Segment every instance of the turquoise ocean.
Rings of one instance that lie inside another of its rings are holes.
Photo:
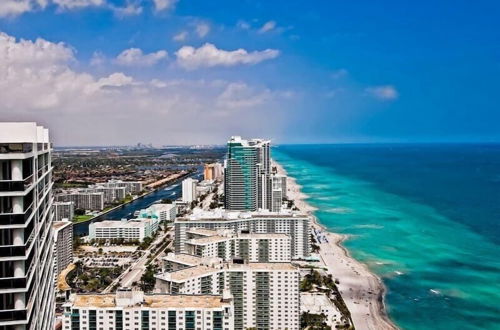
[[[290,176],[294,177],[308,196],[308,203],[318,208],[316,215],[321,223],[331,230],[351,236],[344,244],[353,257],[367,264],[383,281],[387,289],[385,300],[388,314],[392,321],[402,329],[500,329],[500,145],[458,144],[378,144],[372,145],[284,145],[273,148],[273,158],[282,164]]]

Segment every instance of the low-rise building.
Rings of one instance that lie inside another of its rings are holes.
[[[138,240],[142,242],[146,237],[151,237],[159,229],[159,220],[152,218],[139,218],[131,220],[123,219],[121,221],[113,220],[109,220],[91,223],[89,226],[89,239],[103,240],[118,239],[123,239],[128,241],[133,240]]]
[[[73,255],[73,231],[72,222],[66,221],[54,221],[52,225],[54,232],[54,253],[53,251],[54,259],[54,274],[55,280],[67,266],[72,263]]]
[[[299,316],[300,317],[299,269],[290,263],[245,263],[236,261],[225,263],[215,262],[211,264],[203,264],[171,272],[164,272],[156,275],[156,290],[173,294],[220,294],[226,290],[230,292],[234,300],[234,323],[230,329],[245,329],[249,328],[266,329],[287,329],[292,330],[300,328]]]
[[[335,305],[325,293],[313,292],[301,292],[301,313],[307,312],[313,314],[323,314],[327,317],[326,323],[332,327],[332,328],[336,328],[336,325],[343,325],[345,320],[342,320],[342,315],[338,309]]]
[[[153,217],[157,219],[161,222],[162,221],[173,221],[177,214],[177,208],[175,204],[166,204],[160,203],[162,204],[154,204],[147,208],[139,211],[139,216],[144,218]]]
[[[146,329],[153,330],[175,329],[230,330],[233,323],[233,303],[231,295],[180,295],[158,294],[145,294],[141,291],[127,289],[129,290],[118,290],[116,294],[72,295],[67,303],[63,305],[64,310],[63,317],[63,330],[83,329],[88,330],[92,329],[109,330],[119,329],[124,330]]]
[[[74,217],[75,205],[75,203],[71,201],[67,202],[55,202],[53,203],[54,213],[54,221],[60,221],[64,219],[67,219],[68,221],[72,221]]]
[[[94,185],[90,185],[87,189],[82,189],[81,191],[92,193],[97,193],[102,192],[104,196],[104,200],[105,204],[109,204],[123,200],[126,196],[127,195],[126,188],[124,187],[109,187],[104,185],[98,184]]]
[[[142,191],[143,189],[143,182],[137,181],[132,181],[112,180],[108,180],[108,182],[104,183],[100,183],[99,185],[112,188],[115,187],[124,187],[126,190],[126,194],[136,194]]]

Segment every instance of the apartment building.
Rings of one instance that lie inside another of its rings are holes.
[[[54,213],[54,221],[60,221],[64,219],[67,219],[68,221],[72,221],[74,217],[75,213],[75,206],[74,202],[55,202],[53,203]]]
[[[199,231],[196,227],[187,232],[187,239],[185,243],[185,250],[187,254],[193,255],[204,258],[217,257],[227,261],[237,258],[250,262],[291,262],[291,237],[283,233],[239,233],[235,234],[228,230],[220,231],[207,230]]]
[[[234,322],[232,329],[240,330],[249,328],[266,329],[285,329],[292,330],[300,328],[299,316],[300,318],[299,268],[289,263],[246,263],[234,261],[228,263],[208,265],[200,265],[171,272],[164,272],[156,275],[156,290],[173,294],[217,294],[228,290],[233,297],[234,307]]]
[[[109,204],[123,200],[127,196],[127,191],[125,187],[112,187],[102,186],[99,184],[95,185],[92,185],[85,189],[81,189],[80,192],[97,193],[103,193],[104,199],[104,204]]]
[[[180,295],[158,294],[145,294],[141,291],[127,289],[129,290],[119,290],[114,294],[72,295],[67,303],[63,305],[64,310],[63,319],[63,330],[90,330],[94,329],[105,330],[135,330],[139,329],[158,330],[174,329],[197,330],[231,330],[234,316],[232,297],[228,295]]]
[[[55,306],[54,302],[53,233],[51,226],[54,216],[52,207],[53,197],[52,167],[51,158],[52,147],[50,143],[48,130],[33,123],[0,123],[0,264],[0,329],[53,329]]]
[[[125,219],[119,220],[111,220],[89,223],[89,239],[108,240],[112,239],[137,240],[142,241],[147,237],[151,237],[159,229],[159,223],[158,219],[150,218],[139,218],[130,220]]]
[[[71,191],[66,193],[60,194],[56,196],[56,201],[69,202],[73,202],[75,209],[89,210],[96,211],[103,211],[105,203],[104,198],[104,192],[93,192],[75,191]]]
[[[182,201],[187,203],[191,203],[197,199],[196,187],[198,182],[199,181],[191,178],[188,178],[182,181]]]
[[[54,221],[52,225],[54,232],[54,274],[55,280],[63,270],[72,262],[73,254],[73,229],[72,222],[68,221]]]
[[[101,186],[112,188],[121,187],[125,188],[126,192],[126,194],[136,194],[140,193],[143,189],[143,182],[137,181],[132,181],[112,180],[108,180],[108,182],[98,184]]]
[[[160,221],[173,221],[177,214],[177,209],[176,205],[172,203],[173,204],[154,204],[147,208],[139,211],[139,216],[143,218],[149,218],[149,217],[158,219]]]
[[[310,217],[302,214],[297,211],[288,210],[278,213],[274,213],[266,211],[254,212],[231,212],[218,209],[211,211],[201,211],[182,218],[177,218],[174,223],[175,229],[175,251],[178,253],[188,253],[186,247],[186,243],[189,239],[188,232],[194,228],[216,230],[227,230],[236,235],[243,233],[254,234],[284,234],[290,236],[290,255],[292,259],[301,259],[310,255]]]
[[[209,164],[205,164],[204,169],[204,180],[209,181],[217,181],[222,180],[223,176],[223,168],[221,163],[213,163]]]

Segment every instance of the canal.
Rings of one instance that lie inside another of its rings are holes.
[[[182,185],[180,180],[172,183],[157,190],[152,193],[137,199],[114,210],[106,214],[97,217],[90,221],[79,223],[73,225],[73,234],[76,236],[84,236],[88,235],[88,227],[91,222],[97,222],[105,220],[120,220],[124,218],[129,219],[134,218],[134,212],[138,210],[144,209],[163,199],[170,199],[175,200],[182,196]],[[202,173],[198,171],[192,175],[193,178],[198,179],[202,179]]]

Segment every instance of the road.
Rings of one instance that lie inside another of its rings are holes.
[[[130,287],[134,282],[138,282],[146,269],[148,258],[151,254],[151,250],[162,244],[167,238],[167,235],[173,235],[173,230],[171,229],[165,233],[158,235],[156,238],[144,252],[143,255],[132,264],[101,293],[110,293],[117,284],[121,287]],[[172,240],[167,247],[171,247],[174,241]]]

